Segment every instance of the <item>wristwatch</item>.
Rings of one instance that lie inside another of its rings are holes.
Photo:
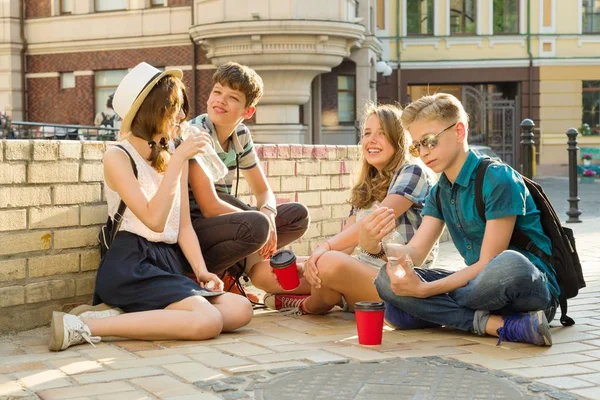
[[[260,210],[264,209],[263,208],[268,210],[272,212],[274,216],[277,216],[277,209],[273,207],[267,203],[266,203],[260,207]]]

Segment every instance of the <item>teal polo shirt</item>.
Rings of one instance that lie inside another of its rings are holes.
[[[475,202],[475,183],[477,168],[482,159],[470,150],[468,155],[454,184],[447,179],[446,175],[442,174],[439,181],[433,188],[426,200],[422,215],[428,215],[444,221],[457,249],[467,265],[472,265],[479,260],[485,229],[485,224],[478,215]],[[530,238],[538,248],[551,255],[551,242],[544,232],[540,220],[540,212],[519,174],[506,164],[494,163],[487,168],[482,188],[486,219],[491,220],[516,215],[516,226]],[[525,256],[541,271],[546,274],[549,291],[557,300],[560,292],[554,268],[526,250],[509,245],[509,249],[517,251]],[[442,211],[438,209],[436,199],[438,190],[440,194],[440,203]]]

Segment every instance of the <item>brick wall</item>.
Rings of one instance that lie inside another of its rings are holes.
[[[105,222],[107,214],[104,198],[102,158],[106,144],[102,142],[2,140],[0,144],[0,333],[29,329],[48,323],[52,310],[67,310],[77,304],[90,301],[94,286],[95,272],[99,262],[99,253],[96,236],[101,224]],[[313,221],[304,238],[290,247],[299,255],[307,255],[322,241],[340,231],[342,219],[348,215],[349,207],[345,202],[349,198],[350,172],[358,167],[358,146],[263,145],[256,147],[264,169],[279,202],[299,201],[308,206]],[[251,204],[254,200],[248,186],[242,178],[239,188],[240,197]]]
[[[193,0],[168,0],[168,6],[191,6]]]
[[[191,46],[178,46],[133,50],[117,50],[113,51],[36,55],[27,57],[28,73],[65,72],[93,70],[92,71],[130,68],[143,61],[158,67],[184,65],[190,65]],[[61,90],[59,78],[28,78],[27,83],[28,120],[37,122],[93,125],[95,113],[94,94],[94,76],[76,76],[76,88]],[[200,69],[196,71],[196,88],[192,87],[191,70],[184,71],[183,81],[186,85],[190,99],[194,99],[194,91],[198,94],[196,98],[196,114],[206,112],[206,101],[212,87],[212,76],[215,70],[211,69]],[[205,51],[197,45],[196,64],[208,64]]]
[[[51,0],[25,0],[25,14],[26,18],[30,18],[51,17]]]
[[[93,125],[95,113],[94,104],[94,76],[76,76],[76,84],[75,88],[65,89],[60,89],[60,77],[28,79],[28,104],[29,120],[38,122],[75,124],[88,125]]]

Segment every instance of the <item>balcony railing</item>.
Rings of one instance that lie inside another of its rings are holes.
[[[9,124],[3,125],[0,131],[0,138],[5,139],[43,139],[66,140],[115,140],[119,134],[119,129],[115,128],[76,125],[52,124],[35,122],[13,121]]]

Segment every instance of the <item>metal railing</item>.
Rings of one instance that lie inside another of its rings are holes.
[[[0,135],[0,139],[37,139],[60,140],[93,140],[108,141],[116,140],[119,134],[119,129],[115,128],[77,125],[53,124],[35,122],[13,121],[10,124],[3,126]]]

